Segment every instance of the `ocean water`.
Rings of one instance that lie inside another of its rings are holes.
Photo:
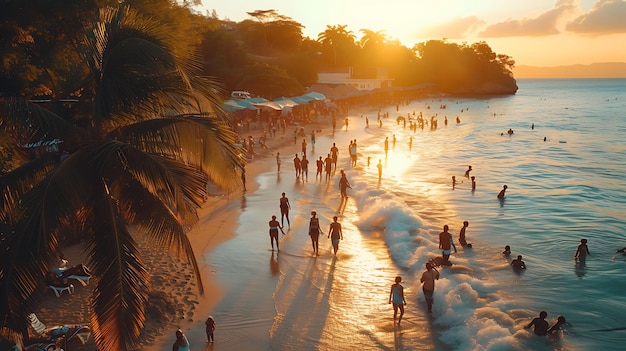
[[[230,349],[250,350],[622,350],[626,342],[626,256],[614,252],[625,246],[626,208],[626,80],[533,80],[518,80],[519,92],[513,96],[478,99],[444,97],[416,100],[397,106],[382,106],[379,111],[390,113],[379,128],[376,109],[350,112],[349,127],[319,137],[311,156],[325,156],[333,142],[340,148],[338,168],[345,169],[352,186],[346,202],[339,197],[337,172],[330,181],[315,179],[315,166],[310,166],[308,181],[296,179],[290,161],[294,156],[284,156],[280,175],[274,169],[257,177],[259,190],[240,199],[242,211],[236,237],[220,246],[205,259],[215,266],[216,278],[227,294],[214,313],[217,322],[216,345],[228,342]],[[459,251],[451,255],[452,267],[440,267],[441,278],[436,284],[433,314],[427,314],[419,280],[426,261],[439,255],[438,234],[447,223]],[[336,214],[345,232],[338,255],[333,256],[329,238],[320,236],[320,256],[313,256],[306,231],[311,210],[317,210],[324,232]],[[278,199],[284,190],[293,206],[290,230],[281,238],[281,253],[271,252],[266,225],[272,214],[279,215]],[[565,334],[555,337],[537,337],[523,327],[542,310],[547,311],[549,324],[561,314],[569,321]],[[395,275],[402,275],[408,304],[401,326],[394,325],[388,296]],[[397,122],[396,116],[410,117],[421,112],[425,119],[438,118],[438,128],[413,131]],[[529,269],[516,274],[501,253],[505,245],[511,245],[512,256],[522,255]],[[572,259],[581,238],[587,238],[591,255],[583,265]],[[464,220],[470,222],[466,234],[473,248],[464,250],[458,243],[458,233]],[[350,166],[347,149],[351,139],[357,139],[359,152],[358,166]],[[474,192],[464,173],[470,164],[477,184]],[[503,202],[495,197],[505,183],[509,187]],[[385,155],[382,141],[389,136],[390,151]],[[379,182],[376,163],[383,163],[383,175]],[[258,161],[274,164],[274,158]],[[455,175],[457,183],[453,188],[451,177]],[[366,116],[371,127],[365,129]]]

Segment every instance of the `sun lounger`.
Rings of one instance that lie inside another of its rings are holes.
[[[55,285],[51,284],[47,286],[54,292],[57,297],[60,297],[63,292],[67,290],[68,294],[73,294],[74,292],[74,286],[71,284],[59,285]]]
[[[91,278],[91,273],[89,269],[82,263],[75,266],[68,268],[59,268],[55,269],[55,272],[59,278],[64,279],[73,279],[78,281],[81,285],[86,286],[89,282]]]
[[[84,345],[92,334],[88,325],[60,326],[56,326],[49,329],[40,321],[34,313],[31,313],[28,317],[31,326],[37,335],[37,337],[30,340],[29,345],[25,346],[25,350],[50,350],[50,347],[54,347],[56,340],[64,336],[67,343],[77,340]]]

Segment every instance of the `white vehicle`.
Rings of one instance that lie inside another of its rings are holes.
[[[231,98],[234,99],[246,99],[251,98],[251,94],[249,92],[245,91],[232,91],[231,94]]]

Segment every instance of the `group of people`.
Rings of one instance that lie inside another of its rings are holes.
[[[439,248],[442,252],[441,260],[438,261],[440,265],[451,265],[449,258],[452,251],[457,252],[451,233],[449,231],[449,226],[444,224],[443,230],[439,235]],[[459,236],[458,240],[461,247],[466,248],[472,248],[472,244],[467,242],[466,235],[466,230],[469,225],[469,221],[463,221],[463,225],[459,232]]]
[[[289,200],[283,192],[279,201],[279,205],[281,213],[281,222],[278,222],[276,215],[272,215],[269,223],[269,230],[270,242],[273,252],[276,245],[276,251],[280,251],[279,246],[279,230],[283,235],[287,234],[283,231],[285,218],[287,220],[288,226],[290,226],[289,211],[291,207]],[[314,254],[319,255],[319,235],[323,233],[320,226],[319,219],[316,211],[312,211],[308,229],[308,235],[310,236]],[[339,241],[343,239],[342,227],[338,221],[338,217],[334,215],[333,221],[330,225],[327,237],[332,239],[333,251],[336,256],[339,247]],[[343,170],[341,170],[342,177],[340,180],[340,186],[343,197],[349,184]]]
[[[320,234],[324,234],[320,226],[319,219],[316,211],[312,211],[308,229],[308,234],[310,237],[313,250],[313,254],[316,256],[319,255],[319,238]],[[338,221],[338,217],[334,216],[329,228],[327,235],[327,237],[331,239],[334,254],[336,255],[339,248],[339,244],[340,240],[343,240],[343,234],[341,225]]]
[[[563,326],[567,325],[566,319],[562,316],[558,316],[550,327],[546,320],[547,316],[547,311],[540,311],[539,316],[534,318],[532,321],[523,328],[528,329],[532,327],[535,334],[541,336],[546,336],[549,334],[553,334],[563,330]]]

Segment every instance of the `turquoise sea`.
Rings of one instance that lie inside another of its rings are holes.
[[[258,176],[259,190],[244,197],[237,235],[205,258],[216,268],[216,281],[224,287],[225,295],[214,314],[218,327],[216,338],[239,350],[620,350],[626,345],[626,256],[615,252],[626,245],[626,79],[521,79],[517,95],[482,99],[441,97],[413,101],[379,109],[390,114],[379,127],[376,108],[349,113],[349,128],[320,136],[309,157],[325,156],[333,142],[340,148],[339,167],[345,170],[352,185],[347,202],[341,200],[337,187],[338,173],[329,181],[316,180],[314,167],[310,167],[308,182],[296,178],[290,162],[294,155],[284,156],[282,173],[277,174],[273,158],[258,161],[270,164],[273,170]],[[427,315],[419,278],[427,260],[438,255],[438,234],[447,223],[459,250],[451,255],[452,267],[440,268],[441,279],[437,281],[433,315]],[[329,239],[320,238],[320,257],[311,256],[311,244],[306,234],[310,210],[316,210],[325,231],[335,214],[345,230],[337,258],[331,252]],[[278,197],[285,191],[293,207],[291,229],[281,242],[281,253],[270,252],[267,224],[272,213],[279,216]],[[560,314],[570,322],[563,336],[538,338],[522,327],[542,310],[547,311],[550,324]],[[407,312],[401,326],[394,325],[387,299],[394,275],[402,275],[407,297]],[[414,112],[428,119],[435,115],[439,127],[414,130],[396,121],[396,116],[412,117]],[[505,245],[510,245],[514,256],[522,255],[529,269],[515,274],[501,253]],[[587,238],[591,255],[583,265],[572,258],[581,238]],[[467,238],[474,248],[462,249],[456,240],[463,221],[468,221]],[[359,162],[351,167],[347,154],[349,140],[358,139]],[[463,174],[471,164],[477,184],[475,192]],[[495,198],[504,184],[509,187],[503,202]],[[384,174],[379,182],[376,165],[381,159]],[[385,156],[383,142],[389,136],[390,152]],[[451,177],[455,176],[458,182],[453,188]]]

